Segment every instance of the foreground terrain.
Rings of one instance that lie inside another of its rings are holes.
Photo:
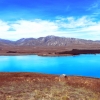
[[[33,73],[0,73],[0,100],[100,100],[100,79],[96,78],[90,78],[74,76],[63,76],[65,75],[60,76],[52,75],[41,74]]]

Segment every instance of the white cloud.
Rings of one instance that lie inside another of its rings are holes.
[[[93,19],[95,18],[91,18],[87,16],[84,16],[80,18],[69,17],[67,18],[58,18],[57,22],[59,26],[60,27],[64,28],[67,34],[65,35],[67,36],[81,38],[88,39],[92,39],[97,40],[95,39],[100,39],[100,21],[97,21],[97,22]]]
[[[9,22],[0,21],[0,38],[16,40],[22,38],[34,37],[35,38],[43,36],[52,35],[63,36],[70,37],[81,38],[88,39],[92,39],[97,40],[95,39],[100,39],[100,21],[96,22],[92,19],[87,16],[84,16],[80,18],[71,17],[63,18],[64,17],[59,17],[53,21],[37,19],[31,21],[27,20],[19,20],[9,24]]]
[[[18,32],[23,33],[23,32],[34,33],[32,34],[37,33],[44,32],[48,32],[48,30],[51,31],[52,30],[53,31],[57,30],[58,27],[52,22],[41,20],[37,19],[39,20],[30,21],[22,20],[18,21],[14,24],[12,25],[13,29],[14,29]]]
[[[83,27],[90,26],[94,25],[95,22],[91,21],[91,19],[86,16],[84,16],[80,18],[69,17],[67,18],[61,18],[61,20],[57,21],[62,27],[69,28],[74,28]]]
[[[0,33],[8,30],[10,27],[11,26],[7,25],[7,23],[2,21],[1,19],[0,22]]]
[[[1,32],[0,37],[2,38],[6,38],[15,40],[16,39],[22,38],[33,37],[45,36],[50,34],[54,34],[54,31],[55,33],[58,29],[58,27],[54,22],[38,19],[33,20],[35,21],[20,20],[17,21],[11,24],[9,24],[5,22],[0,23],[0,26],[2,26],[0,29],[0,34]],[[1,24],[4,23],[6,24]]]

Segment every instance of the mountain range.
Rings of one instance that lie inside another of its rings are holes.
[[[96,44],[100,44],[100,41],[96,41],[81,39],[74,38],[70,38],[62,37],[54,36],[50,35],[52,36],[41,37],[36,39],[37,38],[23,38],[16,41],[12,41],[8,40],[0,39],[0,47],[2,45],[6,45],[11,46],[9,45],[22,46],[41,46],[39,47],[44,46],[58,46],[58,47],[62,46],[66,46],[74,44],[75,45],[85,45],[89,44],[87,45]]]
[[[9,53],[7,52],[12,53],[16,52],[19,53],[30,53],[28,52],[32,53],[49,52],[54,52],[69,51],[75,49],[84,50],[82,49],[89,50],[99,50],[100,48],[100,42],[99,40],[95,41],[91,40],[80,39],[74,38],[68,38],[64,37],[52,36],[53,35],[44,37],[36,38],[23,38],[16,41],[12,41],[3,39],[0,39],[0,53]]]

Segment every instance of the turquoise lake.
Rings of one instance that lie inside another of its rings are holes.
[[[74,75],[82,76],[93,77],[100,78],[100,54],[92,55],[93,54],[89,55],[85,55],[71,56],[52,57],[43,57],[35,55],[15,56],[0,56],[0,72],[34,72],[50,74],[54,74],[61,75],[59,74]]]

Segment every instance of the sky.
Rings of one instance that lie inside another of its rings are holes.
[[[21,38],[27,38],[34,37],[32,38],[44,37],[50,35],[52,35],[64,37],[78,38],[90,40],[100,40],[100,0],[0,0],[0,38],[4,39],[13,40],[13,41],[17,40]]]

